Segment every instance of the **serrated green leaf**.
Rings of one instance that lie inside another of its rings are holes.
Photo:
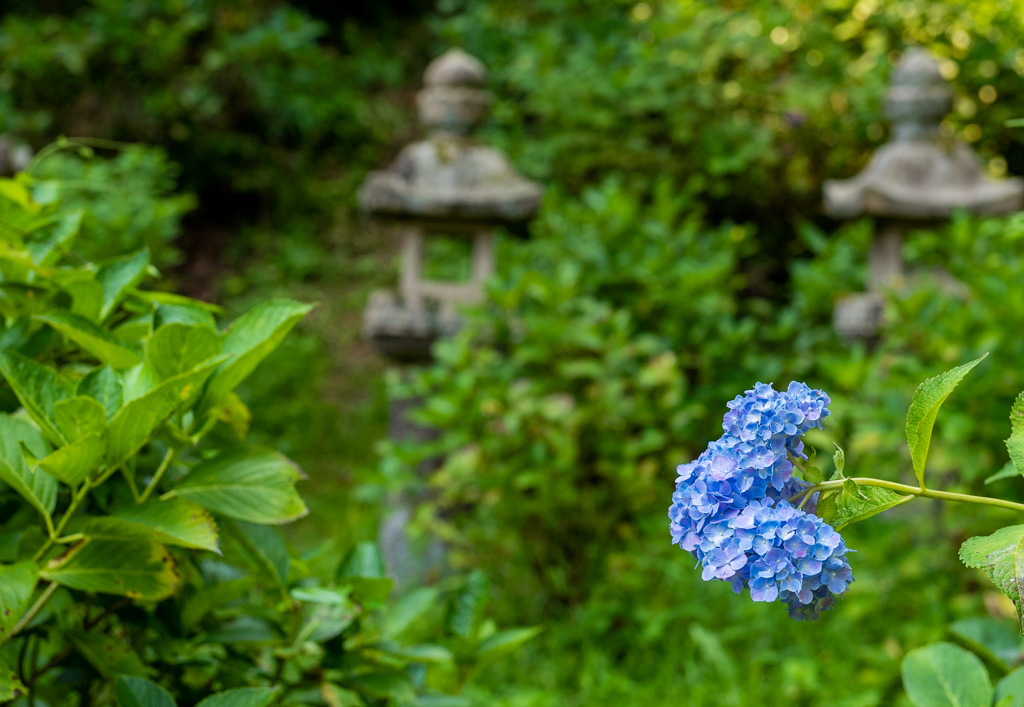
[[[923,485],[925,466],[929,449],[932,432],[938,411],[941,406],[962,379],[988,355],[986,354],[980,358],[922,382],[915,392],[908,412],[906,424],[906,433],[914,470],[919,483]]]
[[[106,450],[106,442],[104,434],[93,434],[77,440],[68,445],[61,447],[42,459],[38,461],[38,467],[54,478],[73,487],[77,487],[88,475],[99,467]]]
[[[821,469],[815,466],[809,464],[805,467],[805,471],[803,475],[805,481],[812,484],[817,484],[822,482],[823,476]]]
[[[55,507],[58,488],[58,482],[44,471],[37,469],[33,471],[24,458],[21,448],[22,443],[37,457],[46,457],[49,451],[45,441],[37,430],[26,421],[0,413],[0,479],[13,489],[48,520]]]
[[[88,436],[105,434],[107,427],[107,420],[105,408],[101,403],[92,397],[84,395],[78,395],[56,402],[54,406],[54,418],[58,428],[66,439],[70,442],[75,442]]]
[[[128,676],[119,676],[116,683],[116,694],[118,707],[177,707],[173,697],[161,686],[143,678]]]
[[[405,661],[425,664],[440,665],[450,664],[454,662],[454,656],[451,651],[443,646],[435,644],[403,645],[390,642],[382,642],[373,646],[378,650]]]
[[[915,707],[991,707],[993,690],[987,671],[979,658],[968,651],[949,643],[938,643],[910,651],[905,658],[902,667],[904,687],[908,696]]]
[[[74,589],[126,596],[139,599],[154,600],[164,599],[172,593],[177,582],[173,559],[167,550],[158,543],[142,539],[132,540],[87,539],[77,544],[62,556],[52,561],[39,575],[43,578]]]
[[[160,304],[154,314],[154,322],[158,328],[173,323],[192,325],[200,325],[216,330],[216,322],[212,313],[207,308],[190,305],[176,304]]]
[[[74,387],[55,371],[15,352],[0,352],[0,372],[8,382],[21,404],[51,442],[57,446],[64,445],[67,441],[57,427],[54,418],[54,407],[56,402],[71,397],[74,393]]]
[[[191,371],[168,379],[149,392],[131,401],[116,413],[109,423],[107,458],[111,467],[119,466],[139,451],[165,422],[178,410],[194,400],[206,381],[223,360],[223,357],[218,357]]]
[[[156,373],[159,380],[163,380],[189,372],[204,362],[220,354],[221,342],[214,329],[204,326],[173,323],[157,328],[150,337],[146,346],[146,363]]]
[[[302,477],[298,467],[285,456],[269,450],[245,449],[221,455],[198,465],[165,496],[185,498],[217,513],[242,521],[260,524],[279,524],[289,522],[307,514],[308,510],[295,488],[295,482]]]
[[[90,397],[96,400],[103,406],[107,419],[111,418],[121,407],[123,403],[123,390],[121,382],[116,373],[109,367],[102,368],[92,371],[79,382],[76,391],[76,395]]]
[[[835,512],[830,522],[837,531],[852,523],[863,520],[896,506],[915,497],[904,496],[885,488],[870,486],[858,486],[850,479],[844,485],[844,491],[835,497],[836,507]],[[846,486],[853,484],[856,488],[853,493],[847,491]]]
[[[38,580],[38,569],[34,562],[26,560],[11,564],[0,565],[0,641],[6,641],[11,630],[28,608]]]
[[[231,323],[223,337],[222,353],[235,355],[211,379],[204,404],[204,408],[214,405],[226,394],[231,391],[254,371],[258,364],[268,356],[299,321],[312,309],[312,305],[282,299],[269,301],[257,306]]]
[[[114,515],[87,519],[75,526],[76,531],[90,538],[121,540],[147,537],[161,544],[207,550],[219,553],[217,525],[210,514],[200,506],[181,499],[159,500],[151,499],[145,503],[128,506],[117,511]]]
[[[1024,589],[1024,525],[1016,525],[1003,528],[988,536],[973,537],[964,542],[959,553],[961,561],[968,567],[983,569],[1001,591],[1014,602],[1021,620],[1022,633],[1024,630],[1024,612],[1022,608],[1021,594]]]
[[[995,698],[997,702],[997,707],[1024,707],[1024,668],[1017,668],[1004,677],[997,685],[995,691]]]
[[[819,497],[817,508],[817,513],[827,524],[834,524],[834,522],[838,508],[838,498],[841,492],[823,492]]]
[[[130,289],[135,287],[145,276],[149,261],[148,251],[142,250],[135,254],[108,262],[100,270],[96,278],[103,290],[103,303],[98,317],[101,321],[106,319],[114,310],[117,305],[126,295]]]
[[[1018,473],[1024,476],[1024,393],[1020,393],[1016,399],[1011,409],[1010,419],[1011,423],[1011,435],[1005,442],[1011,461]]]
[[[254,688],[235,688],[209,696],[198,703],[195,707],[267,707],[275,698],[277,690],[273,688],[256,687]]]
[[[523,645],[541,633],[542,627],[530,627],[526,628],[513,628],[497,632],[482,641],[477,650],[477,659],[481,661],[493,660],[516,651]]]
[[[124,370],[139,364],[142,360],[140,355],[117,342],[111,334],[84,318],[67,311],[59,311],[37,316],[36,319],[45,323],[98,359],[102,363],[110,366],[116,370]]]

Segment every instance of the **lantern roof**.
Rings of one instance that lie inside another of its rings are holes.
[[[850,218],[865,215],[910,220],[945,220],[960,208],[978,214],[1002,214],[1020,210],[1024,197],[1024,183],[1018,178],[995,181],[985,175],[976,155],[967,144],[944,138],[939,134],[939,124],[950,108],[952,92],[942,77],[934,57],[921,48],[911,48],[893,73],[886,97],[886,112],[892,124],[892,138],[875,153],[864,170],[849,180],[826,180],[824,187],[825,212],[833,217]]]

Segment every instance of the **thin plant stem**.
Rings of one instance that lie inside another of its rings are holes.
[[[51,526],[52,531],[50,537],[38,551],[33,558],[34,562],[40,560],[53,545],[61,535],[68,522],[86,496],[91,486],[87,478],[78,491],[73,496],[71,503],[65,512],[56,528],[52,528],[52,521]]]
[[[55,592],[59,586],[56,582],[51,582],[32,606],[21,618],[13,628],[7,637],[8,640],[22,631],[38,614]]]
[[[168,449],[160,465],[142,494],[136,498],[137,503],[142,503],[146,501],[155,489],[164,474],[170,466],[175,456],[175,451],[173,447]]]
[[[852,481],[859,486],[871,486],[885,488],[911,496],[930,498],[954,502],[986,505],[1024,512],[1024,504],[1014,502],[1001,499],[928,489],[874,478],[851,478],[822,482],[810,487],[799,495],[809,497],[816,492],[841,489],[845,481]]]

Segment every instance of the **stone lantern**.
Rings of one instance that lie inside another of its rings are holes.
[[[420,122],[427,131],[427,139],[407,145],[388,169],[371,173],[357,195],[362,212],[400,233],[402,246],[399,290],[375,292],[371,297],[364,316],[364,334],[386,358],[398,364],[429,362],[432,342],[459,329],[458,306],[481,300],[484,280],[495,272],[495,228],[504,227],[514,233],[525,233],[525,223],[537,213],[542,193],[539,185],[519,175],[503,154],[474,140],[471,134],[484,118],[492,96],[484,89],[487,71],[480,61],[458,49],[451,49],[428,65],[424,77],[425,88],[416,95]],[[379,539],[389,571],[400,586],[418,583],[444,566],[444,548],[436,541],[421,551],[412,551],[405,531],[419,498],[396,496],[388,499],[389,511],[380,528]],[[392,440],[429,439],[432,433],[409,420],[409,412],[420,404],[411,398],[390,401],[388,435]],[[445,249],[431,249],[435,244],[468,246],[469,256],[461,282],[431,277],[432,258],[446,258]],[[427,461],[416,471],[427,475],[437,468],[437,461]]]
[[[902,247],[905,234],[913,228],[934,227],[949,220],[956,210],[962,209],[974,214],[1000,215],[1020,210],[1024,196],[1024,185],[1018,177],[996,182],[987,178],[969,145],[940,137],[938,124],[951,108],[952,92],[940,74],[936,60],[922,48],[911,48],[894,72],[885,99],[886,113],[892,124],[892,139],[877,151],[861,174],[847,180],[827,180],[824,185],[824,203],[826,214],[839,218],[876,217],[877,228],[868,259],[868,291],[846,297],[835,304],[834,323],[839,334],[847,338],[874,337],[881,327],[884,290],[901,286],[904,274]]]
[[[430,345],[439,337],[453,333],[459,326],[456,306],[481,299],[483,281],[495,271],[495,226],[520,227],[538,211],[541,187],[518,174],[503,154],[472,139],[471,132],[484,118],[491,96],[483,89],[487,71],[480,61],[458,49],[451,49],[428,65],[424,77],[425,88],[416,95],[420,122],[429,131],[426,139],[406,146],[389,168],[371,173],[359,191],[359,204],[363,212],[399,230],[403,244],[399,292],[375,292],[365,313],[364,332],[384,355],[398,362],[429,360]],[[461,282],[434,281],[427,276],[431,246],[434,239],[463,239],[472,245],[468,280]]]

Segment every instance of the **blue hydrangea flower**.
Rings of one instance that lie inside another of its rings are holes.
[[[793,476],[792,458],[806,459],[801,436],[829,415],[830,398],[822,391],[810,389],[805,383],[792,382],[786,391],[775,391],[772,385],[760,383],[728,404],[729,411],[723,419],[724,434],[693,462],[679,466],[677,484],[669,514],[672,541],[696,557],[704,580],[729,580],[737,594],[748,588],[753,601],[781,601],[787,604],[794,619],[813,619],[833,605],[854,579],[846,557],[847,549],[841,535],[815,515],[793,507],[788,500],[808,486]]]

